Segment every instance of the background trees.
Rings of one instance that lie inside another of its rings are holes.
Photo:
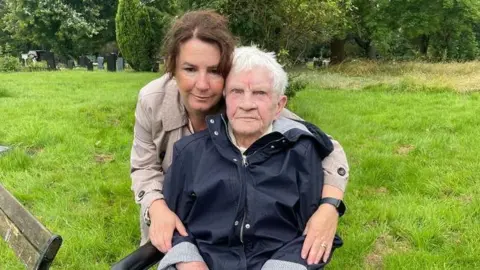
[[[232,33],[238,36],[241,44],[255,44],[266,49],[277,52],[292,63],[299,63],[307,57],[330,57],[333,63],[341,62],[347,57],[363,57],[371,59],[424,59],[434,61],[467,60],[476,59],[479,54],[480,22],[480,1],[466,0],[274,0],[255,1],[249,0],[50,0],[0,0],[0,47],[9,49],[13,55],[31,49],[46,49],[54,51],[57,55],[74,56],[109,52],[119,46],[120,50],[134,68],[140,70],[151,70],[154,59],[158,58],[164,32],[173,18],[188,10],[204,8],[214,9],[230,18]],[[124,5],[130,5],[131,9],[124,9]]]

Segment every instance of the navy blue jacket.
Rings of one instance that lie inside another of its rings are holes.
[[[170,209],[176,213],[185,225],[189,233],[189,237],[174,236],[174,246],[183,242],[189,242],[195,245],[210,269],[260,269],[269,260],[284,261],[306,266],[306,262],[299,256],[304,240],[302,234],[308,220],[318,207],[323,185],[323,172],[321,161],[334,149],[330,139],[322,132],[317,129],[308,130],[304,124],[283,117],[273,123],[273,132],[259,139],[242,155],[229,139],[228,132],[227,118],[222,115],[207,118],[208,129],[183,138],[174,145],[173,162],[166,176],[163,193]]]

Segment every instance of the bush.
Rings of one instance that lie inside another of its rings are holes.
[[[35,61],[35,62],[30,59],[28,59],[25,67],[21,67],[21,70],[24,71],[32,72],[39,71],[43,71],[48,70],[48,65],[47,61]]]
[[[159,49],[160,45],[155,43],[156,39],[150,16],[151,12],[138,0],[120,0],[118,6],[116,17],[116,35],[117,43],[123,56],[133,69],[139,71],[152,71],[155,61],[155,57]]]
[[[303,90],[307,87],[308,83],[307,81],[301,78],[299,74],[291,73],[292,72],[288,73],[288,86],[285,92],[285,94],[289,99],[294,97],[297,93]]]
[[[0,72],[12,72],[19,71],[21,68],[21,64],[18,58],[8,55],[1,55],[0,58]]]

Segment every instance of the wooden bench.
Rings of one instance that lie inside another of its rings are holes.
[[[58,235],[54,235],[48,230],[31,214],[24,208],[20,202],[0,184],[0,235],[9,245],[13,250],[18,258],[23,262],[27,269],[48,269],[53,261],[62,243],[62,238]]]

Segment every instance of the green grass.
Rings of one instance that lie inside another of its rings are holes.
[[[448,87],[425,86],[417,81],[401,84],[383,79],[385,74],[350,75],[345,72],[329,71],[327,76],[337,76],[332,85],[320,87],[314,75],[323,76],[328,73],[310,71],[311,87],[297,94],[290,106],[295,112],[318,125],[341,142],[347,152],[351,169],[351,176],[346,195],[348,214],[341,219],[339,231],[346,244],[336,252],[329,269],[472,269],[480,268],[480,226],[480,184],[478,154],[480,150],[480,93],[474,92],[460,94]],[[63,236],[64,243],[51,269],[105,269],[137,247],[139,239],[137,211],[130,188],[129,161],[136,98],[140,87],[159,75],[148,73],[54,72],[0,74],[0,143],[15,147],[0,157],[0,182],[52,231]],[[4,242],[0,240],[0,269],[24,269]],[[371,83],[357,87],[342,87],[343,78],[351,81],[362,79]]]
[[[480,265],[480,248],[477,242],[480,237],[480,184],[478,154],[480,150],[480,105],[480,93],[471,94],[381,91],[347,91],[310,89],[299,93],[290,106],[297,113],[322,127],[325,131],[341,141],[348,155],[351,168],[351,177],[346,196],[348,213],[341,221],[340,232],[345,240],[345,246],[339,250],[332,265],[331,269],[478,269]]]

